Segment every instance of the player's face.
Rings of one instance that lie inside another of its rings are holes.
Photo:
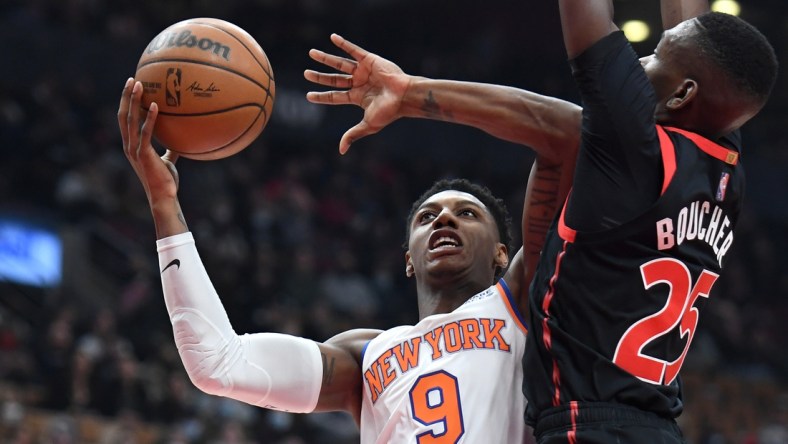
[[[668,120],[668,102],[682,86],[687,76],[686,68],[687,64],[687,57],[692,53],[688,50],[690,43],[691,35],[695,32],[696,20],[688,20],[664,32],[653,54],[639,59],[655,91],[657,102],[655,113],[658,122],[662,123]]]
[[[429,198],[419,207],[411,221],[409,248],[406,257],[417,278],[425,276],[440,277],[451,276],[460,277],[473,272],[473,278],[481,278],[488,274],[491,281],[497,264],[506,253],[506,248],[500,242],[496,223],[493,217],[483,203],[471,194],[454,190],[448,190],[437,193]]]

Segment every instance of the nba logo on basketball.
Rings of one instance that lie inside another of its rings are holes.
[[[169,106],[178,107],[180,104],[180,95],[181,73],[181,68],[168,68],[165,85],[166,85],[166,104]]]
[[[716,201],[721,202],[724,200],[728,183],[730,176],[728,172],[723,172],[721,176],[716,195]]]

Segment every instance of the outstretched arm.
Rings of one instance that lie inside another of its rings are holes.
[[[527,307],[527,291],[548,229],[555,213],[563,202],[570,187],[580,135],[582,109],[577,104],[512,87],[490,84],[425,78],[406,74],[394,63],[362,48],[333,33],[331,41],[350,57],[341,57],[313,49],[309,54],[313,59],[340,72],[329,74],[306,69],[304,78],[317,84],[339,89],[322,92],[308,92],[307,99],[313,103],[333,105],[355,105],[364,109],[364,119],[344,134],[340,142],[340,152],[345,153],[354,140],[376,133],[392,122],[403,117],[424,118],[472,126],[498,138],[530,147],[538,154],[528,181],[522,221],[523,248],[514,255],[505,277],[524,314]]]
[[[684,21],[693,18],[710,10],[708,0],[660,0],[663,29],[667,30],[672,28]]]
[[[473,126],[501,139],[531,147],[539,154],[555,161],[563,158],[567,147],[572,150],[579,144],[581,108],[573,103],[516,88],[489,84],[424,78],[406,74],[394,63],[362,48],[336,34],[332,34],[331,41],[350,57],[341,57],[314,49],[309,52],[311,58],[340,72],[336,73],[324,73],[307,69],[304,74],[306,79],[317,84],[337,89],[329,91],[307,93],[307,99],[313,103],[333,105],[355,105],[364,109],[364,119],[344,134],[340,142],[340,152],[344,154],[352,142],[377,132],[401,117],[425,118]]]
[[[613,9],[612,0],[559,0],[559,6],[563,36],[568,58],[573,59],[600,40],[618,29],[613,20]]]
[[[129,79],[124,88],[118,112],[118,121],[126,156],[141,182],[146,193],[155,223],[163,292],[179,354],[190,378],[197,387],[209,394],[228,397],[261,407],[298,412],[345,410],[351,412],[358,420],[361,399],[360,352],[364,343],[380,333],[372,330],[354,330],[319,344],[307,339],[275,333],[236,334],[203,265],[181,211],[177,196],[178,175],[174,165],[175,157],[169,152],[159,158],[151,142],[158,111],[157,105],[152,103],[141,127],[141,111],[142,83]]]

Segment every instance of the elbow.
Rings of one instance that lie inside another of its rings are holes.
[[[240,339],[232,332],[219,333],[212,324],[192,312],[183,312],[173,318],[174,338],[183,366],[193,384],[202,391],[209,394],[222,396],[232,387],[227,370],[232,362],[236,361],[241,353]]]
[[[224,356],[218,353],[214,350],[201,350],[186,346],[179,346],[178,349],[184,368],[190,380],[195,387],[206,394],[220,396],[226,396],[232,389],[233,384],[229,373],[228,364],[228,356]]]
[[[193,385],[202,392],[210,395],[221,396],[226,392],[227,386],[220,380],[221,379],[203,372],[191,370],[187,367],[186,368],[187,373]]]
[[[574,162],[580,145],[582,124],[582,108],[573,104],[567,104],[567,118],[563,120],[564,124],[561,131],[562,137],[561,141],[560,158],[563,163],[570,162]]]
[[[543,139],[542,146],[546,148],[541,150],[534,148],[546,164],[560,165],[565,164],[573,164],[580,146],[582,122],[582,108],[572,103],[553,98],[549,103],[549,111],[545,110],[545,117],[539,122],[542,129]]]
[[[222,395],[228,388],[228,382],[221,369],[224,367],[222,358],[208,350],[199,350],[192,346],[179,346],[178,349],[181,360],[185,370],[193,385],[201,391],[211,395]]]
[[[574,165],[581,142],[581,119],[578,113],[577,119],[567,119],[566,123],[559,129],[553,140],[551,152],[553,155],[550,160],[557,164],[570,165]]]

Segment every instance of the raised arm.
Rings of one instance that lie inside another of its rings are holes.
[[[349,59],[313,49],[309,53],[313,59],[340,72],[329,74],[306,69],[304,78],[317,84],[339,89],[322,92],[309,92],[306,97],[313,103],[333,105],[355,105],[364,109],[364,119],[344,134],[340,142],[340,152],[344,153],[355,140],[378,132],[397,119],[405,117],[430,119],[472,126],[498,138],[529,147],[538,154],[527,183],[522,224],[523,246],[514,256],[505,277],[514,297],[518,299],[522,310],[527,309],[527,291],[547,231],[555,213],[565,198],[571,183],[577,149],[579,145],[582,110],[577,104],[512,87],[490,84],[425,78],[406,74],[394,63],[364,49],[333,33],[331,41],[349,55]]]
[[[304,74],[306,79],[317,84],[338,89],[321,92],[308,92],[307,99],[314,103],[332,105],[355,105],[364,109],[364,119],[344,134],[340,142],[340,152],[345,153],[352,142],[377,132],[401,117],[424,118],[473,126],[501,139],[527,146],[546,158],[556,161],[564,157],[566,147],[575,148],[579,143],[581,108],[573,103],[512,87],[489,84],[424,78],[406,74],[394,63],[378,55],[369,52],[334,33],[330,39],[339,48],[348,54],[349,58],[333,55],[314,49],[309,52],[311,58],[340,72],[328,74],[307,69]]]
[[[693,18],[710,10],[708,0],[660,0],[663,29],[667,30],[674,27],[684,21]]]
[[[303,412],[337,410],[349,411],[358,421],[361,398],[360,354],[364,344],[380,332],[372,330],[352,330],[320,344],[307,339],[276,333],[236,334],[198,254],[192,235],[188,229],[177,198],[178,176],[174,165],[175,156],[168,152],[160,158],[151,143],[158,110],[156,103],[151,104],[143,123],[140,127],[142,84],[129,79],[124,88],[118,113],[118,120],[125,154],[145,189],[156,227],[158,252],[164,297],[179,354],[191,381],[205,393],[236,399],[260,407],[286,411]]]
[[[612,0],[559,0],[559,5],[563,36],[568,58],[573,59],[604,37],[618,29],[613,20],[613,9]]]
[[[141,125],[141,111],[142,83],[128,79],[124,87],[118,112],[118,122],[126,156],[142,184],[148,200],[155,224],[157,239],[188,232],[188,228],[177,197],[178,175],[174,165],[177,155],[168,151],[160,158],[150,143],[159,108],[155,102],[151,104],[144,122]]]
[[[514,297],[517,301],[522,314],[528,319],[528,306],[529,287],[539,261],[547,233],[558,210],[564,202],[571,187],[575,166],[574,151],[569,151],[564,161],[557,162],[538,156],[534,162],[527,182],[521,224],[522,246],[515,254],[504,277]]]

